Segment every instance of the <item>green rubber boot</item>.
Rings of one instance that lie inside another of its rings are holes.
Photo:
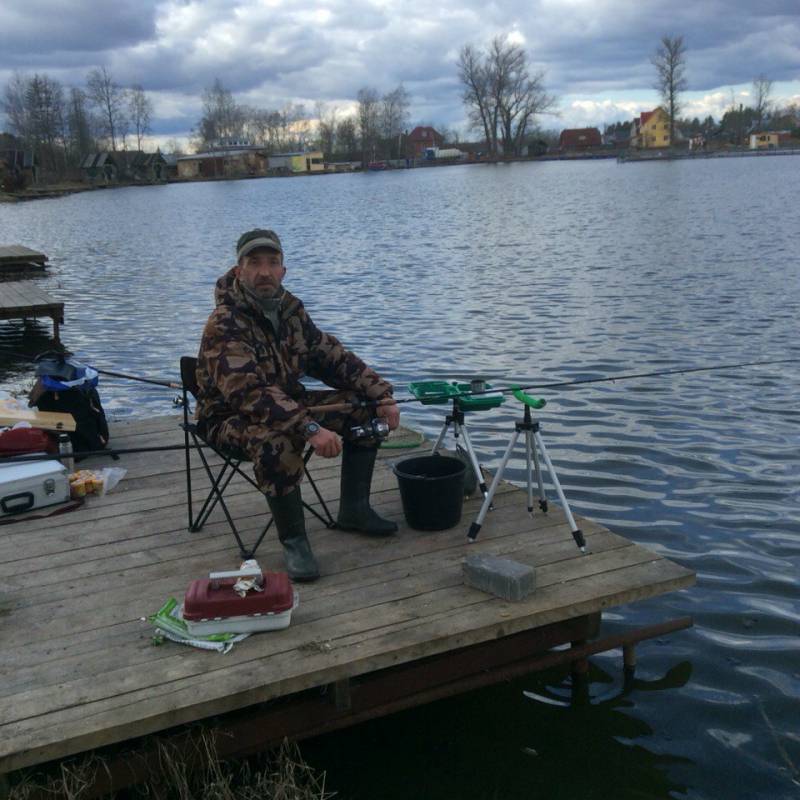
[[[378,449],[374,447],[361,447],[346,441],[343,444],[340,505],[337,521],[337,527],[344,530],[359,532],[373,536],[387,536],[397,532],[398,528],[396,523],[380,516],[370,507],[369,498],[374,467]]]
[[[279,539],[283,547],[287,572],[291,580],[298,582],[310,582],[319,578],[319,568],[307,537],[301,492],[298,485],[290,494],[279,497],[266,496],[276,525]]]

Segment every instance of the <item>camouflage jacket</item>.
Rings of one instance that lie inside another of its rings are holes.
[[[231,269],[217,281],[215,293],[216,306],[205,326],[198,356],[197,379],[199,388],[196,414],[210,433],[226,418],[236,415],[275,430],[302,435],[306,424],[312,420],[303,403],[306,391],[300,380],[305,374],[337,389],[352,390],[371,399],[379,399],[391,395],[393,387],[331,335],[318,329],[297,297],[286,291],[281,305],[279,329],[276,336],[271,325],[246,297]]]

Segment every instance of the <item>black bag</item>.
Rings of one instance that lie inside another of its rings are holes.
[[[56,392],[44,390],[32,404],[42,411],[52,411],[72,414],[77,428],[69,434],[75,453],[105,449],[109,439],[109,430],[105,414],[97,391],[94,387],[86,389],[82,388],[71,388]]]
[[[97,371],[59,351],[48,351],[36,357],[36,370],[37,380],[29,396],[29,404],[40,410],[72,414],[76,424],[76,431],[68,433],[75,453],[105,449],[109,439],[109,431],[105,415],[96,386],[98,382]]]

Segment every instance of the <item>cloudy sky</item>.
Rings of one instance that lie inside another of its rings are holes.
[[[412,121],[446,125],[464,130],[464,116],[454,64],[458,50],[464,43],[483,44],[496,34],[508,34],[525,45],[534,64],[545,71],[547,88],[559,97],[559,116],[541,120],[545,129],[599,124],[628,118],[657,104],[650,58],[662,34],[684,35],[687,45],[689,91],[685,97],[688,115],[720,115],[733,97],[747,104],[751,79],[762,72],[773,80],[776,100],[800,102],[800,0],[437,0],[113,0],[0,0],[0,87],[14,71],[46,73],[68,85],[82,85],[88,69],[104,64],[121,84],[141,83],[155,101],[154,133],[159,140],[187,134],[199,117],[200,92],[218,76],[240,101],[272,109],[290,101],[305,103],[310,111],[317,100],[348,108],[359,88],[367,84],[385,92],[402,81],[412,96]]]

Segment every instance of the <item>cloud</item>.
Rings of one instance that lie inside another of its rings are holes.
[[[522,0],[441,0],[433,5],[426,0],[124,0],[70,0],[66,14],[64,0],[3,0],[0,10],[0,87],[15,70],[45,72],[69,85],[82,85],[89,68],[105,64],[121,84],[141,83],[157,102],[155,126],[158,132],[187,131],[199,116],[201,91],[218,77],[243,102],[273,108],[292,101],[350,104],[359,88],[368,84],[383,92],[403,81],[412,96],[412,120],[463,126],[464,114],[454,64],[460,47],[469,42],[482,47],[495,35],[509,35],[529,52],[534,67],[545,71],[547,89],[561,96],[561,120],[544,119],[543,126],[571,123],[601,124],[655,104],[651,56],[663,34],[685,34],[687,46],[687,75],[691,92],[686,108],[699,116],[706,110],[717,116],[727,104],[724,87],[746,85],[759,72],[793,87],[786,94],[800,91],[800,6],[796,0],[677,0],[669,4],[656,0]]]

